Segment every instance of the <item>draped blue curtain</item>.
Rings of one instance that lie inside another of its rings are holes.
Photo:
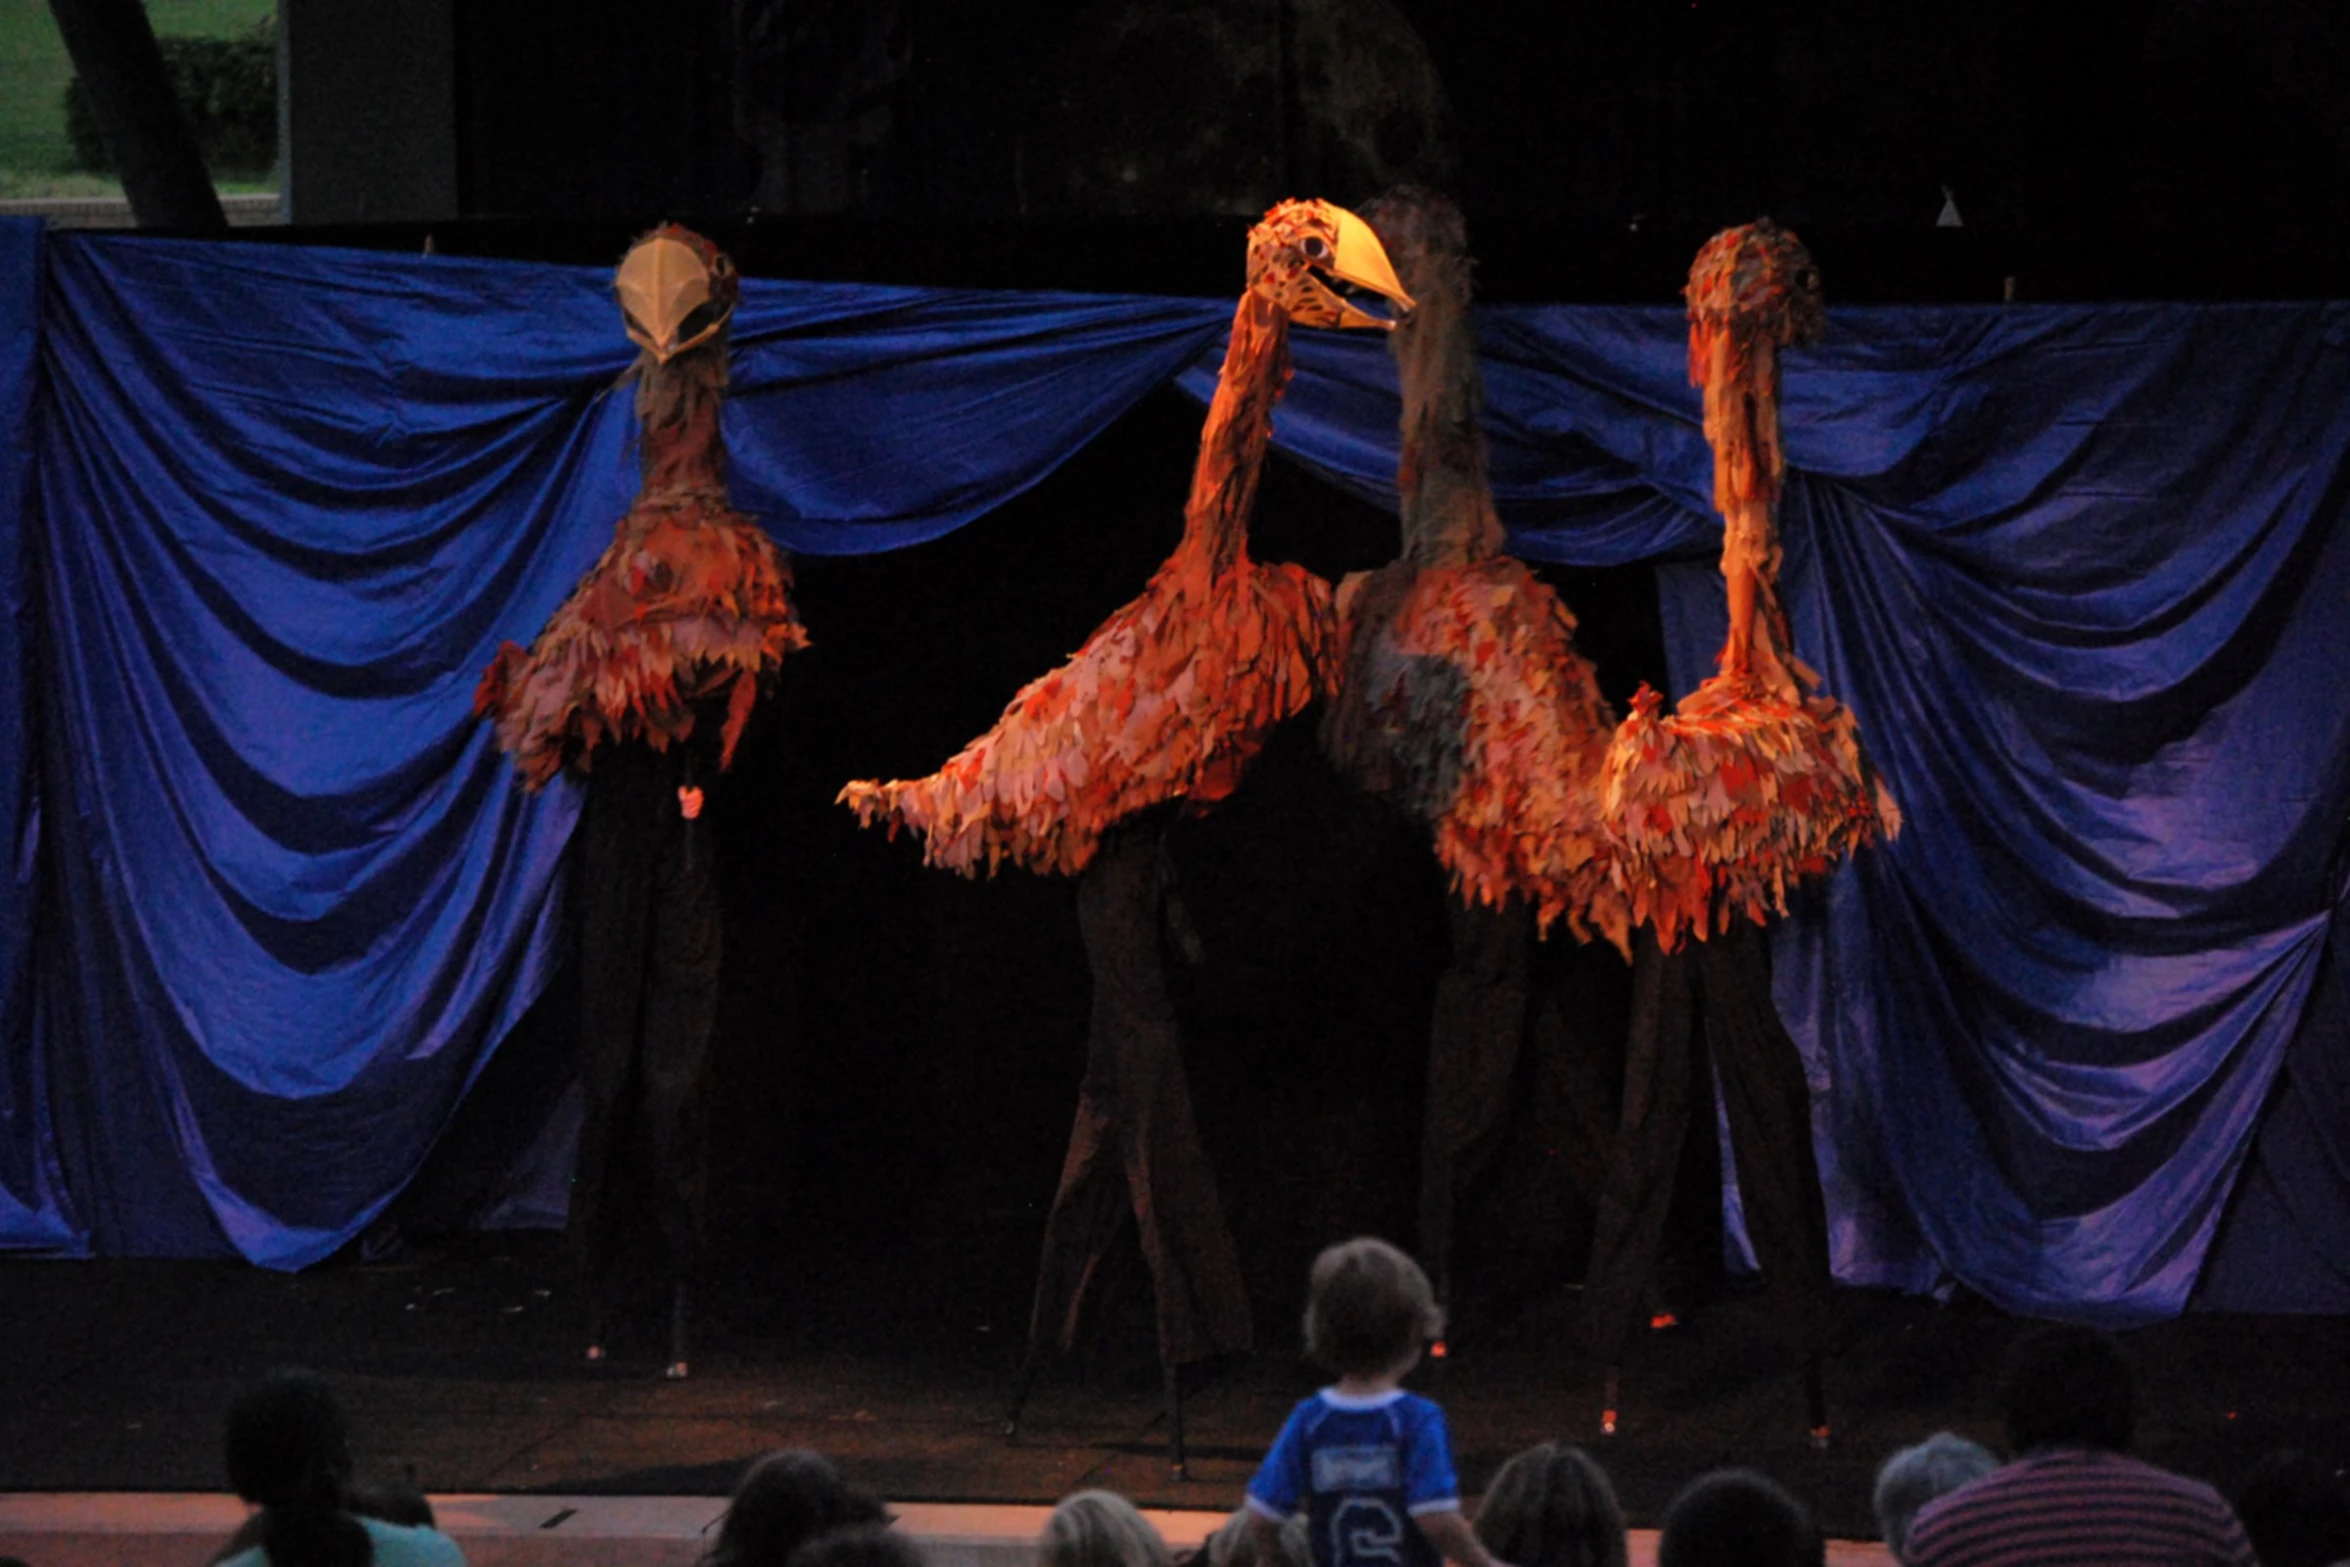
[[[467,708],[474,676],[501,638],[527,639],[600,549],[635,485],[605,273],[524,265],[65,235],[0,227],[9,305],[0,306],[0,569],[20,634],[0,652],[1,804],[19,895],[0,930],[0,1240],[143,1254],[219,1251],[295,1267],[347,1240],[398,1190],[555,959],[559,861],[576,802],[520,795]],[[2350,439],[2350,355],[2342,306],[1846,310],[1788,369],[1787,593],[1800,649],[1855,709],[1911,824],[1803,903],[1776,934],[1778,1003],[1808,1057],[1840,1276],[1919,1289],[1957,1279],[2014,1308],[2131,1321],[2180,1309],[2239,1183],[2248,1195],[2205,1277],[2212,1299],[2300,1310],[2334,1298],[2350,1228],[2350,1046],[2336,989],[2313,997],[2343,880],[2350,704],[2335,655],[2350,598],[2343,470]],[[1170,376],[1205,395],[1229,302],[750,283],[738,321],[730,435],[738,500],[798,550],[849,553],[918,543],[1002,504]],[[1483,323],[1497,492],[1521,553],[1565,562],[1688,561],[1662,574],[1678,683],[1693,682],[1720,637],[1708,464],[1674,310],[1495,309]],[[1376,339],[1304,333],[1276,436],[1297,458],[1362,494],[1392,498],[1394,379]],[[16,683],[28,657],[42,671],[29,715]],[[2261,1278],[2296,1254],[2294,1296]]]
[[[71,1250],[80,1234],[65,1205],[48,1112],[49,1098],[41,1056],[34,1048],[33,962],[41,820],[38,773],[33,761],[37,720],[32,708],[36,621],[26,522],[32,515],[36,480],[39,330],[44,232],[37,222],[0,219],[0,370],[0,610],[0,804],[0,853],[5,853],[5,899],[0,901],[0,1242]]]

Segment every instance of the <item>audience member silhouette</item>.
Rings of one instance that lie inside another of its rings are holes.
[[[1749,1469],[1731,1468],[1710,1472],[1689,1484],[1670,1502],[1659,1534],[1657,1567],[1825,1567],[1824,1542],[1808,1507],[1769,1477]]]
[[[1494,1556],[1517,1567],[1625,1567],[1627,1556],[1625,1524],[1611,1482],[1602,1468],[1583,1449],[1564,1443],[1548,1443],[1520,1452],[1503,1464],[1484,1493],[1475,1522],[1475,1532]]]
[[[1877,1471],[1871,1501],[1886,1549],[1905,1567],[1909,1567],[1908,1532],[1917,1511],[1927,1503],[1997,1468],[1998,1457],[1981,1445],[1944,1430],[1889,1456]]]
[[[1275,1536],[1272,1560],[1264,1559],[1265,1543],[1251,1528],[1252,1510],[1244,1506],[1236,1511],[1194,1552],[1178,1560],[1201,1567],[1314,1567],[1307,1526],[1303,1515],[1293,1515],[1283,1521]]]
[[[806,1448],[772,1451],[752,1463],[739,1481],[719,1528],[718,1538],[701,1559],[699,1567],[782,1567],[802,1544],[828,1532],[852,1527],[886,1525],[890,1515],[878,1500],[846,1483],[827,1457]]]
[[[238,1536],[250,1542],[223,1558],[221,1567],[461,1567],[464,1558],[452,1541],[435,1530],[356,1516],[349,1507],[348,1486],[352,1463],[345,1417],[324,1380],[310,1372],[288,1371],[273,1374],[238,1397],[228,1413],[224,1446],[229,1480],[237,1495],[262,1509]]]
[[[2001,1381],[2011,1462],[1919,1508],[1906,1537],[1909,1560],[1922,1567],[2023,1567],[2060,1560],[2078,1567],[2256,1567],[2252,1548],[2234,1512],[2212,1487],[2128,1456],[2138,1420],[2135,1371],[2113,1335],[2078,1326],[2050,1324],[2027,1333],[2010,1348]]]
[[[1037,1539],[1037,1567],[1173,1567],[1172,1553],[1159,1533],[1127,1498],[1106,1490],[1092,1489],[1071,1494],[1056,1506]]]

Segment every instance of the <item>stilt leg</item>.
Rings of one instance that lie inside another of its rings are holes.
[[[1610,1364],[1605,1371],[1603,1386],[1603,1405],[1600,1424],[1600,1435],[1605,1438],[1614,1438],[1618,1428],[1620,1401],[1620,1367]]]
[[[1499,1149],[1516,1101],[1517,1066],[1528,1028],[1530,973],[1535,924],[1528,908],[1514,899],[1498,909],[1454,900],[1449,907],[1450,961],[1436,992],[1427,1069],[1419,1210],[1418,1258],[1429,1273],[1440,1305],[1456,1306],[1455,1231],[1462,1196],[1483,1175]]]
[[[1170,1474],[1172,1479],[1179,1482],[1188,1480],[1184,1420],[1182,1367],[1171,1363],[1163,1368],[1169,1429]]]
[[[667,1380],[684,1380],[690,1376],[691,1296],[690,1286],[678,1284],[672,1292],[669,1352],[669,1359],[663,1374]]]
[[[1831,1429],[1825,1401],[1822,1357],[1816,1353],[1807,1358],[1804,1369],[1804,1384],[1807,1428],[1811,1445],[1815,1450],[1825,1451],[1831,1445]]]
[[[1041,1340],[1032,1332],[1022,1363],[1012,1400],[1001,1425],[1001,1434],[1008,1445],[1017,1439],[1025,1407],[1040,1369],[1044,1352]]]

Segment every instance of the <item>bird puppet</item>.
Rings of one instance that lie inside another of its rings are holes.
[[[1319,696],[1329,680],[1332,636],[1329,586],[1300,566],[1252,561],[1246,532],[1271,434],[1271,414],[1290,374],[1290,326],[1387,328],[1393,317],[1364,307],[1374,294],[1399,313],[1411,306],[1374,233],[1354,214],[1319,200],[1276,205],[1248,235],[1246,281],[1201,439],[1179,544],[1136,599],[1116,611],[1062,666],[1020,690],[992,728],[924,779],[850,782],[839,796],[865,822],[920,834],[927,862],[971,876],[1009,865],[1077,878],[1079,921],[1094,979],[1085,1079],[1043,1246],[1021,1397],[1048,1334],[1068,1348],[1101,1259],[1131,1211],[1153,1281],[1176,1467],[1182,1469],[1180,1366],[1249,1347],[1251,1319],[1232,1243],[1194,1123],[1161,950],[1166,894],[1158,806],[1201,810],[1230,794],[1274,727]]]
[[[660,751],[685,741],[720,708],[720,768],[728,765],[762,687],[808,638],[791,602],[790,564],[766,531],[730,506],[719,418],[728,383],[728,327],[740,287],[732,261],[705,237],[676,225],[663,225],[635,243],[615,276],[628,334],[641,350],[632,368],[643,477],[638,496],[616,525],[614,539],[527,649],[505,642],[476,689],[475,711],[493,721],[526,786],[538,789],[567,764],[590,771],[599,745],[638,739]]]
[[[1020,690],[993,727],[927,777],[895,782],[852,781],[839,796],[866,823],[920,834],[927,862],[970,875],[1007,863],[1051,875],[1083,872],[1108,829],[1163,801],[1205,807],[1229,794],[1273,727],[1308,704],[1326,683],[1331,653],[1329,586],[1301,566],[1252,561],[1246,529],[1271,435],[1271,413],[1289,378],[1288,327],[1387,326],[1340,290],[1362,289],[1402,302],[1403,293],[1372,230],[1353,214],[1324,201],[1290,201],[1273,208],[1249,235],[1247,280],[1205,425],[1179,544],[1137,598],[1118,610],[1063,665]]]
[[[1695,257],[1686,290],[1691,381],[1703,392],[1705,434],[1714,453],[1714,501],[1726,521],[1721,568],[1727,583],[1730,627],[1715,673],[1665,716],[1658,693],[1643,686],[1608,752],[1605,802],[1618,834],[1620,875],[1636,922],[1652,923],[1667,952],[1691,931],[1702,939],[1740,915],[1758,924],[1785,910],[1788,887],[1824,873],[1855,850],[1899,832],[1900,811],[1863,752],[1851,710],[1817,691],[1818,676],[1795,656],[1775,585],[1781,554],[1774,514],[1785,470],[1779,415],[1782,349],[1818,337],[1825,316],[1817,268],[1794,234],[1764,219],[1716,234]]]
[[[1452,888],[1449,953],[1432,1008],[1421,1156],[1417,1252],[1445,1302],[1453,1299],[1453,1227],[1460,1197],[1492,1161],[1516,1103],[1517,1066],[1529,1018],[1533,940],[1561,919],[1579,940],[1603,936],[1628,955],[1629,905],[1617,883],[1601,800],[1603,764],[1616,719],[1573,640],[1576,621],[1557,593],[1505,549],[1488,482],[1466,228],[1457,206],[1435,192],[1406,186],[1364,208],[1417,306],[1390,338],[1401,385],[1400,558],[1376,571],[1348,576],[1337,592],[1339,682],[1322,717],[1322,746],[1343,774],[1426,825]]]
[[[1504,533],[1493,506],[1480,421],[1483,399],[1471,311],[1471,259],[1458,207],[1440,195],[1406,187],[1365,208],[1418,305],[1392,336],[1403,400],[1399,486],[1404,548],[1398,561],[1343,581],[1337,594],[1339,684],[1323,721],[1323,747],[1348,775],[1431,825],[1436,855],[1463,903],[1499,908],[1514,898],[1530,905],[1543,932],[1562,917],[1579,940],[1602,936],[1628,955],[1629,904],[1615,881],[1601,794],[1604,760],[1617,723],[1589,663],[1574,647],[1576,620],[1555,591],[1504,549]]]
[[[789,563],[765,531],[729,504],[719,420],[728,380],[728,326],[739,288],[732,262],[703,236],[665,225],[635,243],[614,278],[628,334],[640,349],[632,369],[643,481],[608,546],[527,649],[506,642],[481,680],[475,702],[530,789],[569,766],[587,775],[588,789],[573,848],[580,948],[580,1079],[585,1102],[567,1220],[592,1312],[587,1359],[605,1360],[630,1189],[650,1202],[671,1294],[669,1377],[688,1375],[691,1283],[698,1269],[704,1195],[697,1104],[715,1012],[722,944],[718,888],[701,837],[697,753],[715,747],[724,770],[763,687],[807,637],[791,603]]]

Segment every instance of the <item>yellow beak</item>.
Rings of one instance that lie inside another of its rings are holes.
[[[1376,293],[1390,302],[1394,314],[1385,317],[1369,313],[1333,291],[1339,314],[1337,326],[1391,330],[1400,318],[1417,307],[1399,280],[1372,227],[1347,209],[1329,206],[1336,223],[1337,237],[1333,257],[1320,269],[1338,279]]]
[[[689,246],[668,237],[654,237],[631,249],[615,276],[615,289],[624,312],[629,337],[663,363],[714,335],[723,321],[710,321],[682,342],[678,334],[690,315],[710,300],[710,277],[700,257]]]

